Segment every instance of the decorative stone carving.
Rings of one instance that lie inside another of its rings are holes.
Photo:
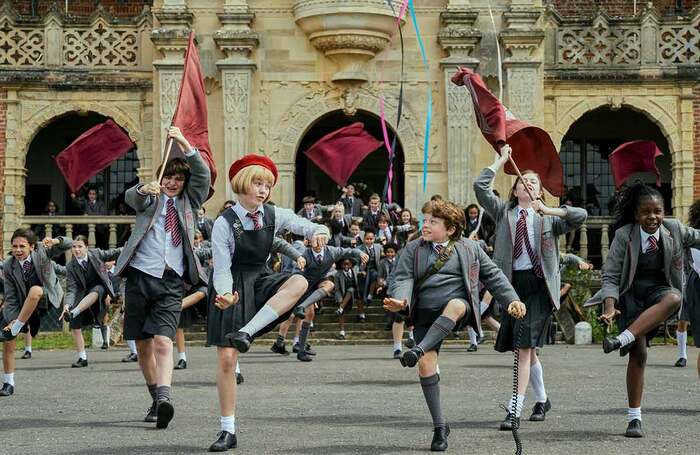
[[[166,129],[170,126],[176,105],[179,92],[180,84],[182,77],[182,69],[175,70],[158,70],[160,93],[159,101],[160,113],[160,123],[161,145],[165,146]]]
[[[64,65],[68,66],[117,67],[134,67],[138,65],[138,55],[139,37],[138,30],[133,28],[125,29],[116,29],[111,27],[105,22],[101,20],[88,29],[83,30],[77,29],[68,29],[63,31],[63,45]]]
[[[440,13],[442,27],[438,35],[438,42],[448,54],[448,58],[441,60],[442,64],[468,65],[475,67],[478,62],[472,55],[482,36],[481,32],[474,26],[479,13],[468,8],[458,10],[450,10]]]
[[[471,185],[473,180],[471,175],[472,163],[472,158],[475,152],[473,140],[475,136],[473,105],[469,92],[465,88],[453,84],[450,79],[455,72],[451,67],[444,70],[446,91],[447,111],[447,159],[448,181],[448,198],[459,205],[466,206],[472,199]]]
[[[4,18],[0,26],[0,65],[19,66],[42,66],[44,62],[44,33],[43,29],[22,28],[15,27],[8,18]]]
[[[518,118],[532,123],[536,123],[535,112],[535,101],[540,95],[537,90],[538,84],[534,83],[538,76],[536,67],[518,66],[507,66],[506,75],[508,81],[507,88],[507,105],[510,111]]]
[[[243,68],[239,70],[229,69],[224,70],[222,75],[224,103],[224,127],[225,163],[228,165],[249,152],[250,98],[250,93],[252,74],[252,70]],[[229,199],[233,197],[230,185],[226,185]]]
[[[558,35],[558,63],[569,65],[602,65],[639,64],[641,60],[640,30],[638,26],[630,27],[611,27],[605,16],[599,15],[591,26],[569,27],[560,29]]]

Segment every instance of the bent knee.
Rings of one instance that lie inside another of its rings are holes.
[[[447,303],[447,308],[450,312],[455,314],[460,317],[464,316],[467,311],[467,307],[464,301],[459,299],[452,299]]]
[[[308,281],[301,275],[296,274],[289,278],[287,282],[290,288],[294,290],[302,293],[306,291],[308,287]]]

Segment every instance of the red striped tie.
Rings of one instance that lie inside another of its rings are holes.
[[[181,234],[179,229],[180,225],[178,216],[177,211],[175,207],[173,199],[168,199],[167,204],[165,231],[170,232],[172,245],[177,248],[181,243]]]
[[[258,230],[262,229],[262,226],[260,222],[260,212],[250,213],[250,212],[245,215],[252,220],[254,224],[254,230]]]
[[[658,246],[657,244],[657,240],[653,235],[648,237],[648,243],[647,252],[649,252],[657,250]]]
[[[513,251],[513,260],[518,259],[523,253],[523,244],[532,264],[534,273],[537,277],[542,278],[543,274],[537,255],[535,254],[529,241],[529,236],[527,230],[527,218],[528,214],[527,210],[521,210],[520,215],[516,224],[516,233]]]

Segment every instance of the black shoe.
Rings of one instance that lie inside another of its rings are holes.
[[[394,351],[393,356],[394,359],[400,359],[401,357],[401,353],[402,353],[400,349],[398,349]]]
[[[345,340],[345,335],[343,334],[339,334],[335,337],[340,340]]]
[[[366,316],[363,314],[361,314],[357,316],[357,320],[364,323],[366,320]]]
[[[108,350],[109,346],[107,342],[105,341],[104,341],[101,347],[102,350]]]
[[[411,368],[415,366],[420,358],[424,355],[423,350],[419,347],[414,347],[408,351],[404,352],[400,358],[400,362],[403,367],[407,367]]]
[[[138,361],[138,357],[137,354],[131,353],[130,354],[123,358],[122,358],[121,362],[125,363],[132,362],[136,362]]]
[[[679,358],[675,364],[674,366],[677,367],[686,367],[687,361],[685,358]]]
[[[298,318],[302,320],[305,319],[305,309],[300,307],[301,306],[297,306],[294,310],[293,315]]]
[[[7,397],[5,396],[10,396],[14,394],[14,386],[13,386],[8,383],[4,383],[1,389],[0,390],[0,396]]]
[[[239,385],[243,383],[244,382],[244,378],[242,374],[240,373],[235,373],[236,377],[236,384]]]
[[[286,356],[290,354],[286,349],[286,345],[285,344],[281,344],[281,345],[276,342],[271,346],[270,350],[274,353],[280,354]]]
[[[434,432],[433,438],[431,444],[431,451],[445,451],[448,447],[448,436],[450,433],[450,429],[448,425],[443,426],[445,427],[435,427]]]
[[[209,447],[208,452],[223,452],[237,447],[237,440],[236,435],[225,431],[221,431],[218,435],[218,439]]]
[[[628,426],[624,436],[630,438],[642,438],[643,436],[641,420],[635,419],[628,423]]]
[[[88,366],[88,362],[86,359],[78,358],[78,360],[70,366],[73,368],[79,368],[86,367]]]
[[[603,341],[603,350],[605,354],[612,352],[612,351],[620,349],[622,346],[621,342],[615,337],[606,337]]]
[[[342,308],[339,308],[339,309],[335,311],[336,316],[341,316],[344,312]]]
[[[186,360],[180,358],[177,364],[174,368],[176,370],[183,370],[187,368],[187,364]]]
[[[476,344],[470,344],[470,345],[467,350],[467,352],[476,352],[478,348]]]
[[[170,400],[162,400],[157,402],[156,408],[155,410],[157,418],[156,424],[156,428],[161,429],[166,429],[168,425],[174,416],[174,408]]]
[[[157,417],[156,410],[157,404],[155,400],[154,399],[144,419],[144,422],[149,423],[154,423],[157,421]]]
[[[310,356],[308,352],[304,351],[305,352],[297,352],[297,359],[300,361],[305,362],[309,362],[313,360],[311,356]]]
[[[29,351],[25,351],[23,355],[19,358],[24,359],[31,359],[32,357],[32,353]]]
[[[512,431],[513,429],[513,415],[510,413],[508,413],[500,425],[500,431]],[[519,417],[515,417],[515,424],[516,428],[520,428],[520,419]]]
[[[311,356],[315,356],[317,353],[311,347],[307,342],[306,346],[305,350],[304,350],[307,355]],[[293,352],[298,354],[299,352],[299,343],[295,343],[293,346]]]
[[[407,338],[406,343],[405,341],[405,346],[410,349],[414,347],[415,346],[415,342],[414,338],[409,338],[411,337]]]
[[[531,421],[537,421],[537,422],[545,420],[546,413],[551,410],[551,402],[548,398],[544,403],[540,402],[536,402],[534,408],[533,406],[533,411],[529,419]]]
[[[252,339],[250,335],[244,332],[237,331],[232,333],[226,334],[225,337],[228,341],[231,346],[237,349],[240,353],[244,353],[249,350]]]

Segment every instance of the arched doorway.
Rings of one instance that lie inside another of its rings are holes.
[[[298,210],[302,206],[301,199],[307,195],[312,195],[324,204],[333,204],[341,195],[341,189],[306,156],[303,152],[325,135],[356,122],[364,123],[366,131],[379,140],[383,141],[380,121],[378,117],[369,112],[360,110],[353,116],[348,116],[338,109],[318,119],[306,133],[300,143],[296,155],[295,206]],[[373,193],[383,194],[388,170],[387,149],[383,146],[367,156],[358,167],[349,180],[360,192],[361,197],[366,201],[368,196]],[[397,142],[393,172],[392,192],[394,201],[403,207],[404,201],[404,156],[400,141]],[[394,131],[388,126],[390,139],[394,138]]]
[[[589,214],[588,241],[589,257],[597,267],[601,262],[600,249],[600,227],[597,227],[595,217],[607,217],[612,215],[615,187],[608,161],[608,157],[613,150],[623,143],[636,140],[653,140],[664,154],[655,161],[661,173],[661,192],[664,196],[665,208],[668,215],[672,214],[672,188],[671,155],[668,142],[658,125],[644,114],[627,107],[614,110],[609,107],[601,107],[585,114],[572,125],[562,140],[560,155],[564,170],[564,181],[566,192],[564,199],[569,201],[575,206],[586,208]],[[651,183],[655,181],[653,177],[639,175],[631,178],[641,177],[643,181]],[[579,249],[579,240],[575,239],[573,249]]]
[[[54,119],[37,133],[28,149],[25,166],[27,170],[25,206],[25,215],[44,215],[47,203],[51,200],[57,204],[59,213],[72,215],[80,213],[71,201],[69,189],[62,175],[52,159],[80,135],[92,127],[109,119],[97,112],[79,112],[70,112]],[[98,199],[104,203],[110,213],[115,212],[126,190],[138,181],[137,173],[138,159],[136,149],[132,149],[126,155],[92,178],[85,186],[97,189]]]

